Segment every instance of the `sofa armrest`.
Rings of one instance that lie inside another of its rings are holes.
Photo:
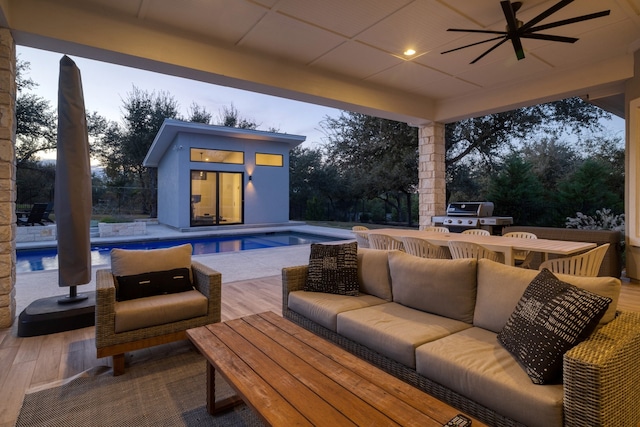
[[[96,340],[96,347],[100,348],[106,345],[104,343],[107,338],[115,333],[115,307],[116,297],[115,279],[110,269],[100,269],[96,271],[96,293],[95,316]]]
[[[308,265],[304,265],[302,266],[286,267],[282,269],[282,289],[283,295],[282,301],[283,316],[288,308],[288,293],[299,290],[303,290],[306,282],[308,271]]]
[[[566,353],[564,357],[564,399],[565,425],[570,426],[602,425],[613,426],[630,426],[640,424],[640,386],[640,369],[637,363],[640,358],[640,312],[619,312],[616,318],[592,334],[589,338]]]
[[[193,278],[194,286],[197,290],[208,298],[208,313],[213,319],[213,323],[221,322],[221,290],[222,282],[221,273],[199,262],[192,260],[191,266],[193,274]]]

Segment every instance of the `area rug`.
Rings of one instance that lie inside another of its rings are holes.
[[[256,413],[245,405],[239,405],[228,411],[214,416],[209,415],[206,410],[206,360],[193,349],[188,349],[176,354],[151,360],[128,367],[124,375],[114,377],[110,368],[102,367],[92,369],[59,386],[26,394],[16,423],[16,427],[95,426],[218,426],[230,427],[263,426]],[[216,377],[216,401],[229,396],[234,392],[222,378]]]

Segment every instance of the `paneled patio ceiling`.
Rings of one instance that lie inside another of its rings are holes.
[[[523,39],[525,59],[518,61],[508,41],[475,64],[469,64],[492,44],[483,44],[443,55],[443,51],[490,38],[486,35],[448,32],[447,28],[471,28],[505,31],[505,18],[498,0],[0,0],[0,25],[11,28],[17,44],[124,65],[394,119],[418,125],[434,121],[444,122],[579,95],[624,115],[623,83],[634,74],[633,52],[640,48],[640,0],[576,0],[544,20],[539,25],[610,9],[609,16],[555,28],[542,33],[580,38],[575,44]],[[525,23],[560,0],[525,0],[516,17]],[[412,57],[403,54],[408,48],[417,51]]]

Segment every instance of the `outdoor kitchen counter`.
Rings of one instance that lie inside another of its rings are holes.
[[[406,237],[418,237],[440,246],[447,246],[449,241],[462,241],[476,243],[494,251],[499,252],[504,254],[505,264],[512,265],[516,265],[513,254],[514,250],[520,250],[538,252],[542,253],[545,260],[548,254],[555,254],[563,256],[568,256],[588,250],[597,247],[596,243],[567,241],[561,240],[537,239],[531,239],[497,236],[491,235],[487,236],[457,233],[446,233],[430,232],[418,230],[396,229],[388,228],[390,229],[374,229],[362,232],[370,234],[383,234],[397,238]]]

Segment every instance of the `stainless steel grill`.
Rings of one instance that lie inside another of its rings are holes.
[[[461,232],[467,229],[478,228],[486,229],[492,234],[500,234],[502,227],[513,224],[513,218],[493,216],[494,204],[491,202],[457,202],[448,204],[446,216],[435,216],[431,218],[434,225],[447,227],[452,232]]]

